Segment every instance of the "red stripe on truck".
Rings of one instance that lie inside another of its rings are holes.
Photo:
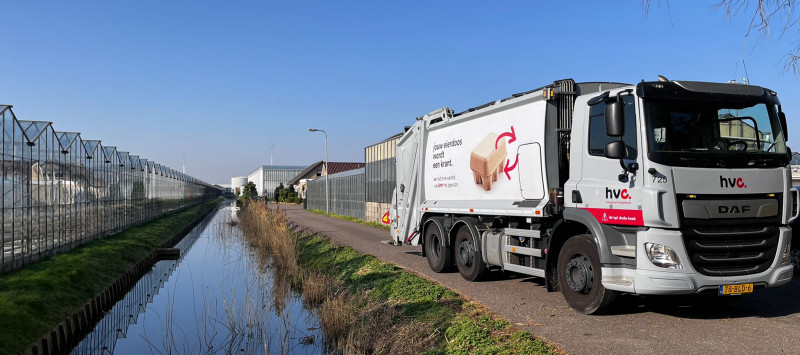
[[[582,208],[591,213],[600,223],[607,224],[621,225],[642,226],[644,225],[642,211],[640,210],[612,209],[594,208]]]

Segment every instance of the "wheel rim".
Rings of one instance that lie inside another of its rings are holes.
[[[459,243],[458,250],[458,261],[464,266],[468,268],[472,266],[473,262],[473,249],[471,244],[467,239]]]
[[[579,254],[572,257],[566,265],[565,273],[568,286],[574,291],[583,294],[587,294],[591,291],[593,284],[593,269],[591,263],[587,257]]]
[[[438,235],[434,233],[433,235],[432,233],[429,239],[430,245],[428,248],[428,252],[431,257],[432,260],[439,260],[440,256],[441,248],[441,244]]]

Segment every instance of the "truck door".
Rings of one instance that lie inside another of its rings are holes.
[[[641,192],[643,184],[641,171],[625,174],[618,160],[605,158],[605,145],[619,138],[606,135],[605,118],[606,104],[616,100],[616,93],[612,93],[609,100],[590,106],[584,111],[588,116],[583,123],[586,134],[582,137],[583,143],[581,178],[577,185],[582,203],[578,203],[576,207],[587,210],[602,224],[639,226],[643,225],[641,202]],[[621,95],[624,104],[625,120],[625,131],[622,138],[626,147],[625,165],[636,162],[641,164],[642,160],[639,142],[634,95]]]
[[[417,245],[419,238],[410,238],[414,232],[419,213],[414,207],[419,188],[418,183],[419,171],[418,162],[419,158],[418,153],[419,142],[418,125],[412,128],[411,134],[399,142],[396,148],[396,168],[397,178],[394,201],[396,217],[392,216],[393,222],[393,227],[392,234],[396,241],[403,242],[410,240],[413,245]]]

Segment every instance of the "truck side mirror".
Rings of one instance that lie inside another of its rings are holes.
[[[625,132],[624,104],[618,101],[607,104],[605,112],[605,122],[607,135],[613,137],[622,137]]]
[[[781,111],[778,112],[778,113],[781,126],[784,136],[784,140],[787,141],[789,140],[788,137],[787,123],[785,113]]]
[[[626,154],[626,149],[624,141],[613,141],[606,144],[605,149],[605,157],[612,159],[621,159],[625,158]]]

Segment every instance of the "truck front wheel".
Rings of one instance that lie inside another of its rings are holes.
[[[474,240],[472,236],[472,232],[469,225],[462,225],[457,232],[455,242],[453,246],[455,254],[456,262],[459,271],[463,278],[469,281],[476,281],[482,278],[486,270],[486,266],[479,251],[474,244]]]
[[[430,221],[425,229],[424,246],[429,267],[435,272],[439,273],[448,271],[451,265],[450,260],[450,249],[444,246],[442,238],[446,236],[441,222],[437,220]]]
[[[574,309],[585,314],[593,314],[600,311],[611,303],[616,298],[616,292],[604,288],[601,282],[601,266],[599,262],[599,255],[597,248],[590,235],[577,235],[567,240],[563,246],[558,256],[557,271],[559,286],[566,301]]]
[[[790,261],[794,268],[794,272],[796,275],[800,273],[800,249],[791,249],[790,252]]]

